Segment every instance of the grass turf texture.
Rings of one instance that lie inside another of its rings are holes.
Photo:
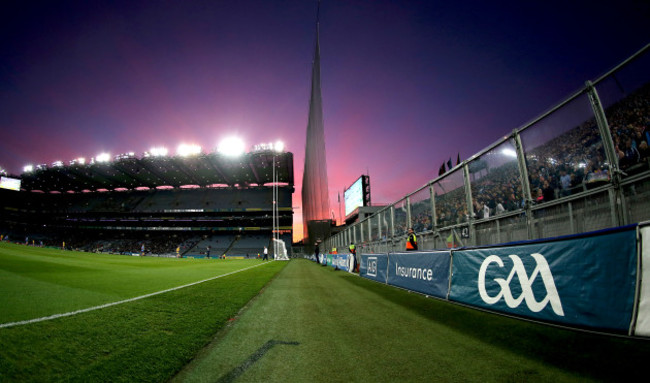
[[[303,381],[362,382],[429,381],[454,382],[573,382],[633,380],[645,377],[642,367],[650,357],[650,342],[609,337],[555,328],[500,316],[462,307],[363,279],[345,272],[323,267],[308,261],[292,261],[229,327],[173,380],[185,382],[207,381],[230,382],[264,381],[269,382]],[[284,344],[276,341],[298,343]]]
[[[240,269],[256,264],[254,260],[230,260],[226,262],[217,260],[206,261],[190,259],[170,259],[151,257],[135,257],[111,255],[102,255],[29,247],[20,245],[0,244],[0,308],[0,323],[24,320],[80,309],[139,296],[183,285]]]
[[[60,319],[0,329],[0,381],[165,381],[184,366],[250,299],[256,295],[286,263],[273,262],[236,274],[141,300]],[[80,253],[28,248],[14,245],[3,245],[0,249],[0,293],[11,298],[2,297],[2,324],[8,319],[31,319],[33,313],[51,314],[131,297],[204,279],[260,263],[255,261],[182,260],[90,255]],[[24,301],[16,299],[16,292],[23,293]]]

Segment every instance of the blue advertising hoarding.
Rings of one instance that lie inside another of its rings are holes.
[[[384,283],[387,283],[387,274],[386,274],[388,263],[388,254],[362,254],[361,257],[360,272],[360,276],[369,279]]]
[[[350,269],[349,254],[331,254],[331,259],[329,256],[328,259],[328,265],[332,267],[347,271],[350,271]]]
[[[390,253],[388,257],[388,284],[414,291],[437,297],[446,298],[449,287],[450,255],[449,251],[438,251],[436,252],[398,253]]]
[[[453,265],[451,289],[449,299],[467,304],[510,314],[575,326],[614,330],[622,332],[629,330],[633,310],[636,280],[636,231],[632,229],[595,235],[544,242],[524,244],[509,247],[473,249],[454,251],[452,259]]]
[[[350,260],[350,254],[327,254],[324,256],[324,260],[323,264],[331,267],[336,268],[350,272],[351,270],[352,264]]]

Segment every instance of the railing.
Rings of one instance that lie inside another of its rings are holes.
[[[484,245],[573,234],[650,220],[650,64],[650,44],[594,82],[587,81],[585,87],[555,107],[417,190],[362,221],[349,226],[339,233],[325,240],[324,248],[347,249],[350,243],[355,243],[359,252],[369,253],[404,250],[407,229],[412,226],[417,234],[420,249],[432,249]]]

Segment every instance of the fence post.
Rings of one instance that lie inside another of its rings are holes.
[[[475,219],[475,216],[473,208],[473,202],[472,197],[471,186],[469,174],[469,166],[467,162],[463,166],[463,175],[465,187],[465,191],[468,217],[467,216],[468,224],[468,229],[470,238],[468,242],[474,245],[478,245],[476,238],[476,232],[474,223]]]
[[[618,160],[609,125],[597,91],[590,81],[586,81],[586,90],[595,118],[603,144],[609,167],[609,172],[614,191],[614,199],[612,208],[612,212],[615,218],[613,224],[618,227],[626,223],[620,208],[622,196],[621,183],[621,177],[624,173],[620,169],[618,165]]]
[[[519,133],[516,129],[513,133],[513,137],[517,154],[519,170],[521,175],[522,189],[524,201],[524,207],[526,216],[527,228],[527,233],[528,239],[534,239],[532,210],[532,204],[533,204],[530,187],[524,151]]]

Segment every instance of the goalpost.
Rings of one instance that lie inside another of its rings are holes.
[[[273,158],[273,163],[272,170],[273,184],[272,188],[273,192],[272,211],[272,232],[273,236],[272,240],[273,250],[273,255],[275,260],[289,260],[286,247],[285,242],[280,239],[279,214],[278,206],[279,204],[279,196],[278,179],[279,175],[276,171],[276,158],[274,153]]]
[[[273,244],[273,249],[274,259],[277,260],[289,260],[289,259],[286,248],[285,242],[281,240],[273,238],[272,240]]]

